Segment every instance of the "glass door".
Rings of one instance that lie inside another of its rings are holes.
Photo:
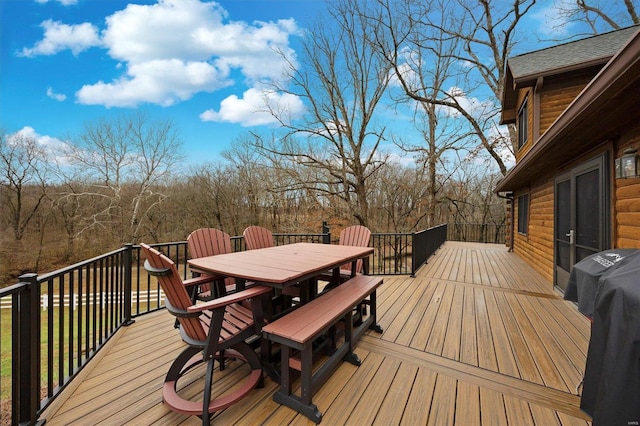
[[[606,170],[606,154],[598,158],[583,164],[556,178],[555,183],[555,228],[554,232],[555,242],[555,284],[563,290],[566,288],[572,266],[586,257],[610,247],[609,236],[609,220],[608,174]]]

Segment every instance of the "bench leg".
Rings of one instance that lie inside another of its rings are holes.
[[[321,422],[322,418],[322,414],[319,410],[314,404],[306,405],[304,404],[298,399],[293,396],[287,396],[277,391],[273,396],[273,400],[278,403],[286,406],[302,414],[308,418],[312,421],[317,424]]]
[[[312,385],[313,361],[313,354],[312,345],[308,345],[301,353],[301,400],[304,405],[311,405],[312,396],[313,392]]]
[[[373,319],[373,321],[370,327],[370,329],[371,329],[378,333],[382,334],[383,330],[381,326],[377,323],[377,308],[376,304],[377,300],[376,295],[376,291],[374,291],[370,296],[370,302],[369,300],[370,310],[370,314]]]
[[[289,366],[290,348],[282,344],[281,351],[281,383],[280,390],[273,395],[273,400],[278,403],[289,407],[304,415],[312,421],[316,423],[320,423],[322,419],[322,414],[317,407],[311,402],[313,393],[312,383],[313,371],[313,354],[312,345],[308,345],[301,353],[301,395],[299,398],[291,393],[291,369]]]
[[[289,367],[290,349],[288,346],[282,345],[281,348],[281,362],[280,385],[280,393],[287,395],[291,395],[291,385],[292,387],[291,378],[291,370]]]
[[[348,352],[343,359],[345,361],[357,366],[361,366],[361,361],[357,354],[353,352],[355,344],[353,340],[353,316],[352,312],[348,312],[345,317],[345,337],[345,344],[348,345]]]

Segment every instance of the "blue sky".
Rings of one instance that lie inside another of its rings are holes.
[[[268,115],[256,113],[261,80],[278,78],[284,65],[274,49],[282,50],[294,64],[298,57],[297,49],[302,32],[326,7],[323,0],[229,0],[216,3],[202,0],[56,0],[0,0],[0,127],[9,134],[20,132],[45,140],[63,140],[82,131],[85,124],[99,119],[116,117],[142,108],[152,119],[171,119],[181,133],[188,161],[195,164],[219,160],[219,154],[235,139],[251,130],[261,131],[274,125]],[[553,22],[552,1],[542,1],[521,30],[540,37],[549,37]],[[295,112],[303,109],[298,100],[273,94],[274,100]]]

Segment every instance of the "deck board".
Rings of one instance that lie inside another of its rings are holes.
[[[456,340],[459,340],[459,349],[456,351],[460,356],[452,358],[462,362],[473,365],[478,365],[478,339],[477,328],[476,309],[473,288],[466,288],[462,287],[457,289],[462,295],[462,300],[456,306],[462,307],[461,311],[457,309],[453,310],[461,313],[460,321],[460,334],[456,336]],[[459,317],[455,317],[456,322]]]
[[[458,381],[455,420],[455,425],[465,426],[468,425],[481,425],[480,395],[480,386],[462,381]]]
[[[589,425],[589,418],[579,410],[579,397],[576,392],[584,368],[591,325],[570,302],[563,301],[551,285],[519,258],[502,246],[447,242],[413,278],[405,276],[386,276],[378,295],[379,322],[385,331],[380,335],[368,331],[358,343],[356,352],[362,360],[360,368],[344,362],[312,399],[323,413],[323,424],[433,425]],[[161,401],[161,386],[169,365],[184,346],[168,313],[161,312],[137,318],[135,324],[121,330],[116,342],[92,368],[80,384],[65,395],[56,412],[46,412],[47,424],[122,424],[193,425],[201,423],[198,418],[172,413]],[[310,425],[309,419],[271,400],[278,386],[267,377],[264,388],[257,389],[237,404],[215,415],[214,424]],[[216,371],[216,393],[236,384],[249,368],[232,361],[224,372]],[[193,383],[184,391],[196,394],[201,384],[198,371],[194,371]]]

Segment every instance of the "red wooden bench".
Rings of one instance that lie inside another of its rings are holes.
[[[292,408],[318,424],[322,419],[322,414],[312,402],[312,396],[330,376],[342,359],[355,365],[360,366],[360,359],[353,351],[355,343],[368,328],[381,333],[382,329],[376,324],[376,290],[383,282],[383,278],[364,275],[358,275],[307,303],[290,313],[263,327],[262,331],[265,338],[281,345],[281,386],[273,397],[274,401]],[[335,350],[319,369],[313,374],[313,342],[325,334],[342,319],[345,325],[344,342],[336,349],[334,340],[331,347]],[[362,320],[357,327],[353,327],[353,318],[354,308],[366,301],[370,306],[370,315]],[[301,380],[300,396],[292,394],[292,370],[300,372]]]

